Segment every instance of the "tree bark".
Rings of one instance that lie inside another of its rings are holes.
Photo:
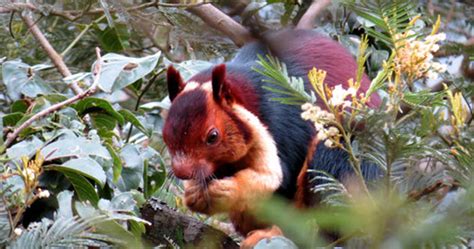
[[[168,245],[173,247],[177,245],[182,248],[215,248],[236,249],[240,247],[235,241],[223,232],[201,222],[195,218],[181,213],[167,206],[165,203],[155,199],[150,199],[141,210],[142,218],[152,223],[146,230],[146,239],[154,245]]]
[[[222,32],[229,38],[239,47],[241,47],[247,43],[255,40],[251,33],[244,27],[240,24],[235,21],[230,17],[215,7],[211,4],[205,4],[188,8],[186,10],[204,20],[203,21],[211,27]]]

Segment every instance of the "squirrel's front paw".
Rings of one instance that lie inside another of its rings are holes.
[[[202,213],[206,214],[210,214],[210,207],[211,201],[208,193],[206,193],[206,188],[193,180],[184,181],[184,186],[185,192],[184,197],[184,201],[187,207],[193,211]]]
[[[211,181],[208,186],[208,189],[211,200],[212,205],[215,212],[227,212],[232,209],[236,207],[235,205],[240,203],[239,196],[239,188],[237,183],[234,178],[224,178],[226,179],[215,180]]]
[[[185,192],[184,200],[186,205],[193,211],[211,215],[212,214],[223,212],[227,212],[241,201],[239,201],[238,185],[233,178],[225,178],[227,179],[211,180],[206,187],[193,180],[186,181],[184,182]]]

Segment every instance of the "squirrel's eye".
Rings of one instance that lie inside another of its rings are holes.
[[[217,129],[215,128],[213,129],[209,132],[207,136],[206,143],[209,145],[211,145],[217,142],[219,135],[219,133]]]

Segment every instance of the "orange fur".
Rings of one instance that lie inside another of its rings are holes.
[[[250,249],[254,247],[258,242],[264,239],[269,239],[275,236],[280,236],[284,235],[280,228],[276,226],[272,226],[271,228],[265,229],[256,230],[249,233],[245,239],[241,244],[241,249]]]
[[[297,179],[297,190],[295,196],[295,203],[296,207],[301,208],[307,207],[310,205],[309,201],[306,197],[310,196],[308,186],[307,172],[308,168],[308,164],[311,160],[316,150],[318,143],[319,145],[319,141],[320,140],[315,137],[311,142],[308,148],[307,156],[306,157],[303,167],[300,172]]]

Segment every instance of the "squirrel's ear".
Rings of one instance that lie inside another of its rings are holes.
[[[185,85],[185,84],[180,74],[173,66],[169,66],[167,72],[167,81],[169,96],[170,100],[173,101],[176,96],[184,89]]]
[[[220,64],[213,69],[212,74],[212,86],[213,96],[215,101],[220,103],[222,100],[226,100],[228,102],[232,102],[233,98],[232,97],[231,91],[227,84],[226,79],[226,68],[225,64]]]

